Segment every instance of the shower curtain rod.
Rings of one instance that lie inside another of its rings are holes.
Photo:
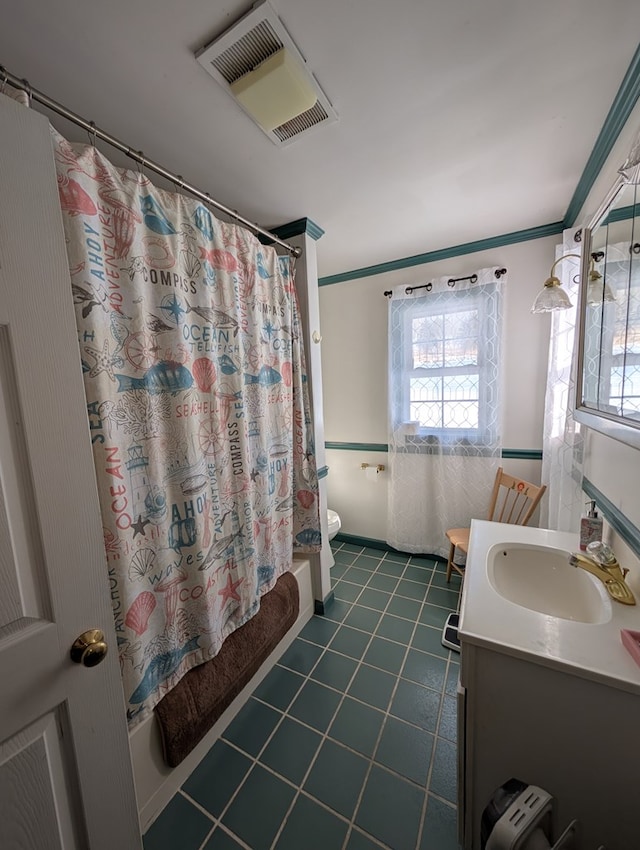
[[[252,231],[260,234],[283,247],[296,258],[302,256],[302,249],[291,245],[267,230],[251,222],[226,206],[214,200],[208,195],[186,181],[179,175],[174,174],[153,161],[146,158],[143,151],[135,151],[115,137],[98,128],[93,121],[88,121],[32,87],[26,79],[21,79],[7,71],[1,64],[0,66],[1,93],[7,82],[14,88],[25,91],[28,97],[42,104],[57,114],[86,130],[94,140],[98,138],[124,153],[142,166],[178,185],[200,200],[238,221]]]

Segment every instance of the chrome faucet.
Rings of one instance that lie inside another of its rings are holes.
[[[621,567],[612,549],[605,543],[601,541],[595,541],[587,545],[587,555],[580,552],[571,554],[569,560],[571,565],[582,568],[598,578],[604,584],[607,591],[614,600],[629,605],[635,605],[636,601],[625,580],[628,570]]]

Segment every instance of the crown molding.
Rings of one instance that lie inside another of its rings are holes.
[[[317,241],[324,235],[325,231],[311,219],[305,217],[300,219],[283,224],[277,227],[271,228],[271,232],[281,239],[285,240],[295,236],[305,234]]]
[[[427,263],[438,261],[454,257],[559,234],[563,232],[563,221],[551,223],[457,245],[442,249],[336,274],[319,278],[318,286],[324,286],[376,275]],[[276,235],[281,236],[279,232],[275,230]]]
[[[574,226],[592,187],[628,118],[634,108],[640,94],[640,44],[633,57],[601,129],[575,190],[564,217],[564,229]]]

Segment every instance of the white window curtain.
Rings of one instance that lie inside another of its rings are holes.
[[[577,343],[576,327],[578,312],[580,257],[566,257],[556,268],[556,272],[573,305],[570,309],[554,311],[551,315],[551,324],[543,439],[542,482],[548,487],[541,505],[540,526],[556,530],[576,532],[586,499],[582,490],[584,439],[584,429],[573,417],[575,394]],[[556,248],[556,259],[568,254],[581,254],[581,243],[576,238],[577,229],[570,229],[563,232],[563,243]]]
[[[395,287],[389,303],[389,447],[390,480],[387,542],[398,550],[446,556],[449,548],[444,534],[449,527],[467,527],[472,518],[486,516],[492,485],[501,459],[502,439],[501,384],[502,294],[506,279],[490,267],[455,283],[445,276],[419,288]]]

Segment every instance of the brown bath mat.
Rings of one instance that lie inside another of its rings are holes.
[[[215,658],[189,671],[181,680],[154,708],[160,727],[165,761],[171,767],[177,766],[199,742],[254,674],[297,619],[299,608],[298,584],[293,575],[287,572],[280,577],[271,591],[262,597],[259,611],[253,618],[229,636]]]

